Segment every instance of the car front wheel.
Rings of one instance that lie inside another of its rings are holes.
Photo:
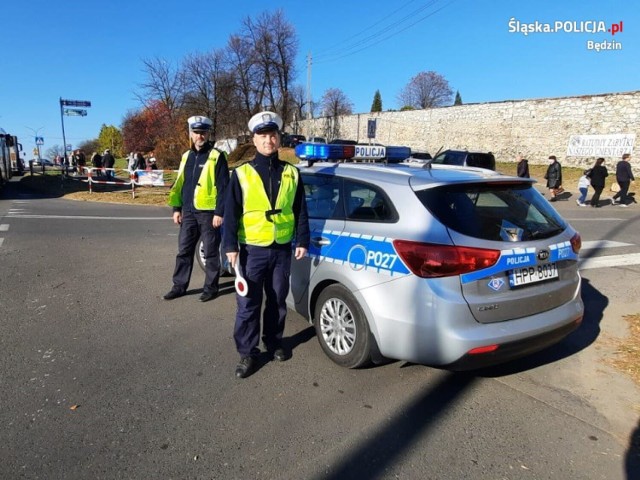
[[[204,252],[204,247],[202,238],[200,238],[197,244],[196,249],[196,259],[201,269],[204,271],[206,263],[206,260]],[[229,276],[234,274],[233,269],[230,265],[225,255],[219,252],[220,260],[220,268],[221,276]]]
[[[339,365],[348,368],[357,368],[369,364],[371,360],[371,334],[363,311],[353,294],[341,285],[330,285],[320,295],[315,309],[314,324],[320,344],[326,355]]]

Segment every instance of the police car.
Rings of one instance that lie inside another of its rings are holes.
[[[296,147],[310,217],[311,243],[307,259],[292,262],[291,289],[287,304],[314,324],[320,344],[328,357],[341,366],[355,368],[387,358],[457,369],[471,369],[499,363],[537,351],[561,340],[580,325],[583,316],[578,265],[580,236],[533,187],[533,180],[507,176],[481,168],[402,162],[411,152],[403,147],[303,144]],[[357,157],[356,150],[361,154],[360,162],[344,161]]]

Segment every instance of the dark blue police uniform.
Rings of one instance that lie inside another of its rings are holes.
[[[239,244],[238,237],[239,222],[243,214],[243,193],[236,173],[234,172],[229,183],[225,209],[225,226],[223,234],[223,252],[239,252],[239,261],[241,272],[248,285],[248,293],[245,298],[237,295],[237,312],[234,333],[234,338],[237,350],[241,357],[256,356],[259,352],[261,306],[264,292],[266,296],[263,318],[262,340],[267,350],[272,352],[281,347],[284,330],[287,309],[285,301],[290,287],[289,281],[293,247],[291,243],[282,244],[274,243],[266,247],[243,244]],[[275,205],[285,162],[279,160],[277,153],[268,157],[257,153],[251,164],[259,174],[272,207]],[[297,247],[309,248],[310,236],[307,211],[302,180],[299,176],[293,207],[296,222],[295,241]]]
[[[208,141],[199,152],[192,148],[188,156],[184,170],[184,182],[181,193],[182,207],[174,207],[174,211],[182,211],[182,221],[179,234],[178,251],[173,278],[174,289],[184,293],[188,288],[193,267],[195,250],[199,239],[202,235],[206,263],[203,293],[217,295],[220,273],[220,264],[219,251],[221,239],[220,228],[214,228],[212,224],[214,215],[224,216],[224,199],[229,179],[226,155],[222,151],[217,161],[215,172],[215,182],[217,190],[217,197],[215,210],[197,210],[194,206],[194,191],[205,163],[208,159],[213,145]]]

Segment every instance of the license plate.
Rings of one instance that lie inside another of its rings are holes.
[[[556,263],[549,263],[534,266],[518,268],[510,271],[509,274],[509,283],[511,288],[512,288],[557,278],[559,277]]]

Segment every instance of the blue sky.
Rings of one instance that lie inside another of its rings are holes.
[[[353,103],[356,114],[369,112],[375,90],[380,90],[384,109],[399,109],[397,94],[420,71],[434,70],[445,77],[466,103],[620,92],[640,89],[640,10],[635,2],[626,0],[549,0],[527,1],[487,0],[367,0],[307,2],[296,0],[274,0],[270,3],[242,0],[189,2],[166,0],[56,0],[33,0],[27,3],[11,0],[2,6],[0,101],[0,127],[20,138],[26,158],[30,158],[36,132],[45,139],[43,150],[62,143],[59,97],[93,102],[86,117],[65,117],[66,142],[76,146],[79,142],[97,137],[102,123],[119,126],[126,112],[140,107],[134,93],[143,79],[142,59],[160,57],[177,64],[189,54],[225,47],[230,34],[240,31],[242,19],[282,7],[288,21],[296,27],[299,43],[297,83],[307,86],[306,56],[310,52],[313,58],[311,85],[313,99],[318,101],[327,88],[340,88]],[[613,35],[607,32],[510,33],[510,20],[521,24],[567,22],[565,28],[597,29],[599,25],[623,24],[623,31]],[[587,42],[617,42],[622,49],[598,52],[587,48]]]

